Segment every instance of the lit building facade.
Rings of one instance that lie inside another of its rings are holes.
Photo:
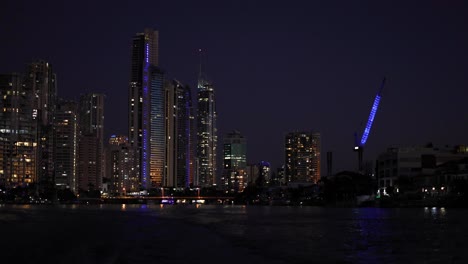
[[[98,164],[101,157],[98,154],[98,146],[99,144],[98,139],[95,135],[89,134],[87,135],[80,135],[79,139],[78,152],[78,157],[77,178],[76,185],[78,193],[95,190],[99,190],[101,188],[102,180],[99,176],[100,172]]]
[[[139,191],[139,179],[136,178],[132,172],[133,168],[134,156],[131,148],[129,148],[128,137],[120,135],[121,136],[112,135],[109,140],[109,143],[107,149],[107,168],[106,170],[109,181],[109,192],[111,196],[116,196],[125,195],[128,193],[134,193]]]
[[[167,174],[166,159],[167,146],[166,131],[168,121],[166,117],[166,100],[165,79],[164,72],[157,67],[153,66],[150,69],[150,86],[149,93],[143,98],[149,98],[150,100],[144,100],[144,109],[149,108],[148,114],[147,116],[148,120],[144,120],[142,156],[141,164],[142,168],[143,176],[149,175],[149,177],[142,177],[142,186],[145,186],[144,189],[156,188],[165,185],[164,180],[164,176]]]
[[[285,174],[286,182],[308,182],[317,183],[320,179],[321,171],[320,162],[321,164],[320,145],[321,145],[320,134],[308,131],[302,132],[292,132],[287,134],[285,138]]]
[[[158,66],[158,32],[151,29],[145,29],[143,33],[138,33],[132,38],[131,55],[131,73],[129,87],[129,114],[128,118],[129,126],[129,141],[130,147],[134,149],[135,155],[135,162],[134,166],[136,175],[140,180],[140,184],[143,189],[147,189],[161,184],[163,171],[158,171],[161,169],[159,164],[150,164],[156,159],[151,152],[150,147],[152,143],[151,138],[156,135],[150,135],[151,131],[151,123],[156,121],[152,120],[155,118],[151,112],[160,109],[164,109],[164,105],[158,106],[157,109],[152,109],[156,106],[152,106],[153,96],[151,94],[153,89],[162,89],[163,80],[159,80],[155,81],[152,75],[158,75],[158,72],[153,70],[153,67]],[[164,114],[158,117],[164,120]]]
[[[81,95],[79,105],[79,122],[78,169],[78,187],[80,191],[96,190],[100,190],[102,186],[102,180],[104,176],[105,170],[104,146],[103,142],[104,132],[104,99],[106,97],[102,94],[90,93],[90,94]]]
[[[31,89],[25,85],[23,76],[14,73],[12,74],[1,74],[0,77],[0,174],[0,186],[8,188],[18,186],[24,186],[37,181],[37,161],[36,157],[37,153],[37,130],[36,128],[38,116],[34,112],[34,107],[33,103],[35,95]]]
[[[182,84],[178,80],[166,81],[165,87],[166,97],[165,95],[166,107],[166,122],[165,126],[166,130],[166,146],[164,182],[164,186],[169,187],[175,187],[182,188],[189,187],[193,182],[194,169],[193,164],[194,151],[193,136],[193,112],[191,98],[191,92],[189,87]]]
[[[217,118],[215,99],[215,93],[213,84],[207,80],[201,70],[198,81],[197,106],[198,113],[197,116],[197,162],[196,166],[197,168],[197,185],[204,187],[207,187],[216,185],[216,168],[217,134],[216,118]]]
[[[32,99],[33,105],[33,115],[36,116],[37,140],[38,146],[36,150],[36,160],[37,178],[41,192],[54,187],[54,168],[53,153],[54,145],[53,118],[55,114],[57,91],[56,75],[53,71],[51,64],[45,61],[39,60],[29,64],[27,68],[27,74],[25,80],[25,84],[28,90],[35,94]]]
[[[177,187],[189,187],[194,184],[195,166],[195,151],[196,147],[195,140],[196,133],[195,132],[195,121],[194,111],[192,103],[192,93],[189,86],[175,82],[177,100],[174,108],[178,110],[176,115],[177,119],[177,145],[176,149],[177,153],[176,157],[177,161]]]
[[[247,164],[246,160],[247,152],[247,145],[246,138],[238,131],[233,131],[224,136],[223,153],[223,170],[221,180],[221,185],[223,189],[229,192],[233,193],[243,191],[247,184]]]
[[[76,102],[59,99],[56,108],[56,113],[54,119],[54,134],[55,144],[53,153],[54,153],[55,186],[60,189],[69,189],[73,192],[77,192],[76,185],[77,166],[78,130],[77,110],[78,108]]]
[[[269,162],[265,161],[261,161],[258,165],[259,167],[259,176],[261,180],[261,182],[258,181],[258,178],[257,181],[258,183],[263,184],[269,184],[271,181],[271,166]]]

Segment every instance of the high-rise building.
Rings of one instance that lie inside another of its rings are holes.
[[[104,94],[89,93],[81,96],[79,106],[79,127],[78,164],[78,186],[81,191],[96,190],[100,190],[102,184],[102,180],[104,176],[104,153],[103,149],[104,121]]]
[[[88,93],[80,96],[79,115],[79,122],[80,134],[87,135],[94,134],[103,141],[104,135],[104,105],[105,95],[96,93]]]
[[[78,125],[77,112],[78,108],[76,102],[59,99],[56,108],[56,113],[54,119],[54,135],[55,141],[53,153],[54,153],[55,186],[61,189],[69,189],[73,192],[77,192],[76,185],[77,166],[78,146]]]
[[[147,95],[146,93],[143,100],[144,114],[143,125],[141,156],[141,182],[144,189],[156,188],[165,185],[164,177],[167,173],[166,160],[167,145],[166,130],[168,126],[166,116],[166,100],[165,79],[164,72],[156,66],[151,66],[149,75],[150,81],[150,87]]]
[[[161,184],[163,171],[160,171],[160,164],[150,164],[156,159],[150,151],[150,147],[153,143],[154,131],[151,131],[151,124],[156,121],[152,118],[158,118],[158,113],[152,113],[152,111],[159,111],[159,109],[164,109],[164,104],[160,106],[156,106],[151,103],[153,100],[152,90],[156,89],[162,91],[164,82],[163,78],[155,80],[155,75],[163,75],[152,69],[158,65],[158,32],[151,29],[145,29],[143,33],[138,33],[133,37],[131,49],[131,73],[129,87],[129,114],[128,118],[129,126],[129,139],[130,147],[134,149],[136,154],[134,167],[136,175],[140,180],[142,188],[147,189]],[[164,113],[160,113],[159,118],[164,118]],[[155,168],[149,168],[155,166]]]
[[[102,178],[100,177],[99,162],[101,156],[98,155],[98,150],[99,144],[98,139],[95,135],[89,134],[87,135],[80,135],[79,140],[78,150],[77,185],[77,189],[78,193],[95,190],[99,190],[101,188]]]
[[[302,132],[292,132],[287,134],[285,138],[285,176],[287,182],[310,182],[317,183],[320,179],[320,148],[321,142],[319,133],[315,133],[308,131]]]
[[[130,147],[129,149],[128,138],[129,137],[120,135],[121,136],[112,135],[109,140],[109,144],[107,150],[107,168],[106,170],[109,181],[109,191],[111,195],[124,195],[129,193],[139,192],[139,179],[134,178],[135,173],[132,173],[133,167],[133,160],[134,156]]]
[[[194,151],[192,137],[193,139],[193,120],[191,96],[191,92],[189,87],[182,84],[178,80],[166,81],[165,88],[166,94],[165,98],[166,104],[166,146],[164,182],[164,186],[181,188],[190,186],[193,181],[193,153]]]
[[[247,150],[246,138],[242,136],[239,131],[233,131],[224,136],[223,161],[223,171],[221,179],[221,184],[223,189],[229,192],[236,192],[243,191],[247,183],[247,164],[246,160]]]
[[[37,159],[37,132],[36,128],[38,116],[33,104],[35,95],[29,86],[25,86],[23,76],[14,73],[12,74],[1,74],[0,77],[0,174],[0,187],[11,187],[27,185],[36,181],[37,177],[36,163]]]
[[[38,145],[37,152],[37,163],[36,165],[38,181],[42,192],[49,188],[53,188],[54,184],[54,171],[53,150],[54,146],[53,119],[55,113],[57,90],[56,74],[53,71],[52,67],[48,62],[39,60],[28,65],[25,83],[27,87],[35,96],[32,100],[34,105],[33,108],[33,115],[37,116],[37,135],[37,141]]]
[[[177,167],[177,186],[182,187],[188,187],[194,183],[195,147],[195,135],[194,110],[192,104],[192,95],[190,87],[186,85],[181,85],[180,82],[177,86],[177,101],[176,105],[177,113]]]
[[[28,74],[26,80],[26,84],[28,88],[32,90],[36,97],[35,100],[36,109],[38,112],[38,120],[45,126],[52,124],[55,112],[57,92],[56,75],[53,71],[51,66],[48,62],[39,60],[28,65]]]
[[[200,72],[198,80],[197,107],[198,112],[197,117],[197,133],[198,137],[197,148],[197,178],[198,182],[197,185],[204,187],[212,186],[216,185],[216,162],[217,140],[217,130],[216,121],[217,115],[216,110],[214,88],[213,84],[207,79],[200,66]]]

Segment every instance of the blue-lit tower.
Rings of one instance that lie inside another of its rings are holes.
[[[150,178],[150,153],[151,121],[151,111],[154,111],[151,106],[151,90],[157,90],[159,86],[158,83],[162,85],[162,80],[155,80],[151,77],[161,77],[161,74],[153,70],[158,64],[158,32],[151,29],[145,29],[143,33],[138,33],[133,37],[131,47],[131,73],[129,86],[128,117],[129,130],[128,131],[130,148],[134,150],[135,156],[132,175],[140,179],[140,188],[147,189],[157,183],[152,183]]]
[[[377,112],[378,108],[381,98],[381,93],[383,89],[385,82],[385,77],[382,82],[381,86],[374,100],[369,116],[365,129],[362,136],[361,140],[359,142],[357,134],[355,134],[355,145],[354,150],[358,152],[358,168],[359,172],[363,172],[363,150],[364,146],[366,143],[371,130],[374,119]]]

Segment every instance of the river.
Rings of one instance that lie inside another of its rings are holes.
[[[445,208],[336,208],[314,207],[188,205],[104,205],[0,205],[0,263],[202,263],[366,263],[468,263],[468,210]]]

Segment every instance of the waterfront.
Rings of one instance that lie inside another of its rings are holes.
[[[1,236],[0,245],[1,258],[11,263],[126,263],[238,263],[452,263],[468,263],[468,225],[465,220],[468,216],[467,209],[443,208],[344,208],[194,205],[107,205],[1,205],[0,210]]]

